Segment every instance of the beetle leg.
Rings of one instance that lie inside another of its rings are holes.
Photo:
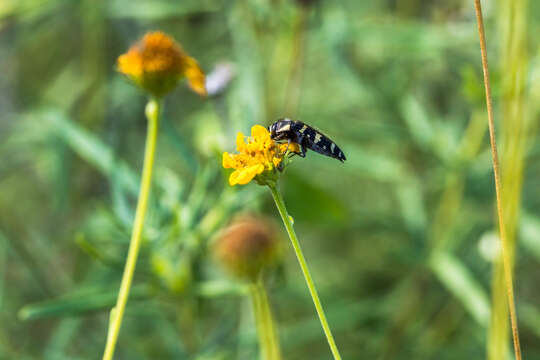
[[[307,150],[306,146],[305,145],[302,140],[302,142],[300,142],[300,145],[301,151],[298,155],[303,158],[305,158]]]

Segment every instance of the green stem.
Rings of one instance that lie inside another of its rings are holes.
[[[329,326],[315,286],[310,273],[305,259],[298,240],[293,227],[291,219],[288,214],[282,197],[275,184],[268,184],[277,207],[291,241],[304,276],[318,315],[320,321],[329,345],[334,358],[335,360],[341,360],[341,358],[333,336]]]
[[[119,291],[116,305],[111,311],[107,341],[103,357],[103,360],[112,360],[114,355],[115,348],[122,322],[123,317],[131,286],[141,243],[141,238],[151,185],[152,174],[158,130],[161,100],[153,98],[148,101],[145,112],[148,120],[148,126],[142,175],[140,190],[132,231],[131,239],[123,275]]]
[[[275,327],[266,291],[261,281],[250,284],[250,294],[253,305],[258,334],[262,360],[281,360],[281,355],[279,341]]]

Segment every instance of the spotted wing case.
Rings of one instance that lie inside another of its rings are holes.
[[[347,159],[337,144],[324,134],[310,126],[300,121],[294,121],[291,127],[291,130],[296,133],[296,142],[305,148],[310,149],[323,155],[338,159],[343,162]]]

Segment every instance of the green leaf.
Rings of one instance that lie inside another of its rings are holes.
[[[521,244],[528,252],[536,258],[540,260],[540,221],[538,218],[524,212],[523,212],[519,226],[519,232],[520,236]]]
[[[423,234],[426,229],[427,217],[422,190],[423,188],[416,178],[411,177],[398,184],[396,187],[396,193],[399,203],[402,216],[405,223],[410,231],[415,234]]]
[[[361,174],[362,177],[366,177],[385,182],[401,182],[406,175],[406,171],[401,160],[379,150],[374,151],[361,147],[356,144],[340,141],[340,145],[343,144],[347,157],[346,166],[341,171],[356,175]],[[332,162],[332,168],[335,169],[335,167]],[[323,163],[330,164],[328,161]]]
[[[430,267],[441,282],[462,304],[479,324],[485,327],[488,325],[490,314],[490,307],[488,297],[485,291],[464,264],[451,254],[439,251],[432,254],[429,263]]]
[[[422,148],[426,150],[430,148],[433,141],[434,131],[426,111],[420,102],[413,96],[407,96],[401,105],[402,112],[407,126],[415,143],[416,143]]]
[[[539,306],[535,303],[534,305],[525,303],[521,303],[519,307],[520,321],[533,333],[540,338],[540,312],[537,307]]]
[[[294,215],[295,219],[300,222],[306,221],[320,224],[324,223],[343,222],[346,216],[346,210],[344,204],[332,193],[308,180],[306,177],[297,175],[297,173],[292,171],[287,173],[287,183],[284,194],[288,204],[290,213]]]
[[[72,122],[61,113],[57,111],[47,111],[43,115],[50,120],[58,135],[82,158],[91,164],[104,175],[109,179],[116,182],[125,189],[133,194],[137,194],[138,188],[138,178],[132,171],[127,164],[115,157],[112,149],[87,130]]]
[[[24,306],[19,312],[18,316],[22,320],[33,320],[42,318],[53,317],[73,316],[95,311],[99,311],[113,307],[116,302],[117,294],[118,289],[89,288],[78,291],[61,298]],[[149,287],[145,286],[136,286],[132,288],[130,295],[130,300],[139,300],[149,298],[152,293]]]

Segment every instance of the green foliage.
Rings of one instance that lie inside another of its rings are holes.
[[[345,359],[475,359],[486,357],[493,258],[483,251],[485,235],[495,229],[492,179],[476,29],[471,1],[313,1],[303,7],[291,0],[203,1],[7,0],[0,4],[0,213],[0,359],[99,359],[104,345],[110,307],[114,304],[128,245],[137,194],[146,128],[143,95],[115,72],[115,58],[148,29],[168,31],[209,73],[219,61],[233,63],[236,75],[223,92],[202,100],[182,86],[165,99],[165,110],[158,145],[154,180],[139,262],[117,350],[117,359],[256,359],[256,339],[245,285],[228,278],[213,260],[212,239],[237,213],[258,212],[279,220],[267,190],[253,184],[231,189],[221,165],[221,152],[233,150],[236,131],[248,132],[253,123],[269,124],[279,116],[295,117],[324,131],[342,147],[348,159],[344,164],[311,152],[291,163],[280,184],[340,351]],[[538,131],[529,131],[523,156],[525,168],[516,240],[516,296],[525,358],[540,358],[540,295],[535,277],[540,259]],[[279,328],[284,359],[327,359],[331,356],[291,249],[279,271],[268,276],[269,299]],[[533,34],[540,22],[540,5],[530,0],[528,85],[525,95],[529,119],[538,119],[538,50]],[[495,2],[485,11],[496,106],[503,97],[504,70],[498,68],[500,50],[492,20],[503,15]]]

